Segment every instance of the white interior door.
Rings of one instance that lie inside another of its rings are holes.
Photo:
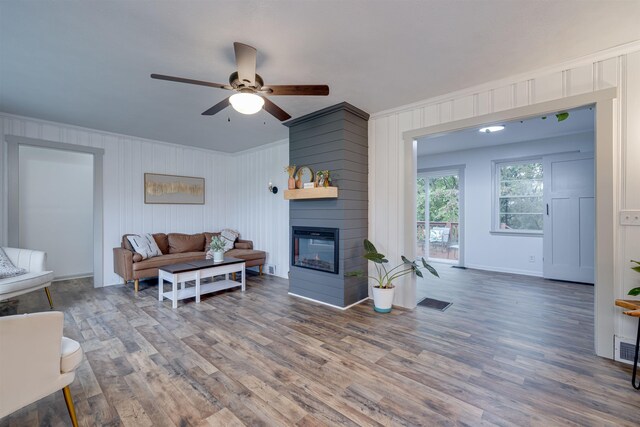
[[[571,153],[562,155],[549,156],[543,157],[544,183],[544,197],[546,208],[546,214],[544,218],[543,267],[543,274],[545,278],[594,284],[595,226],[594,166],[593,153]]]

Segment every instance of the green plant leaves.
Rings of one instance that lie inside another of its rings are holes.
[[[431,274],[437,277],[439,277],[439,275],[435,268],[434,268],[427,263],[423,257],[421,260],[424,268],[428,270]]]
[[[380,264],[384,263],[388,263],[388,260],[386,259],[384,254],[379,253],[373,244],[367,239],[365,239],[364,242],[365,253],[364,257],[368,260],[372,261],[372,262]]]
[[[364,257],[368,260],[377,263],[381,264],[382,263],[387,263],[388,261],[384,256],[383,254],[375,253],[365,253]]]
[[[567,112],[564,112],[556,114],[556,117],[559,123],[560,122],[565,120],[569,117],[569,113]]]
[[[638,287],[631,289],[628,293],[628,295],[635,296],[636,296],[640,295],[640,287]],[[633,270],[640,273],[640,262],[635,260],[631,260],[629,261],[637,265],[636,266],[630,268]]]
[[[414,273],[421,278],[425,278],[421,269],[423,267],[433,275],[439,277],[437,271],[427,263],[424,258],[421,258],[422,266],[416,261],[409,260],[406,256],[401,255],[402,263],[390,269],[383,265],[389,262],[385,255],[378,252],[374,245],[368,239],[364,239],[364,245],[365,253],[364,258],[380,266],[376,265],[377,277],[367,276],[376,281],[380,287],[386,287],[387,284],[391,286],[393,280],[407,274]],[[358,277],[364,274],[361,270],[345,273],[345,277]]]
[[[367,253],[374,252],[372,253],[376,253],[378,252],[374,245],[367,239],[365,239],[364,242],[364,248]]]

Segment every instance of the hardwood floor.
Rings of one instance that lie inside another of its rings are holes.
[[[279,278],[250,276],[246,293],[234,291],[203,297],[201,305],[188,300],[172,311],[169,301],[158,303],[156,284],[141,282],[141,291],[136,297],[130,285],[95,289],[85,280],[56,283],[51,290],[56,308],[65,312],[65,335],[80,341],[86,357],[71,388],[81,426],[125,426],[394,425],[638,425],[640,395],[630,385],[630,367],[593,356],[593,287],[575,284],[438,266],[442,279],[429,278],[419,292],[454,303],[445,313],[418,307],[415,311],[394,310],[391,314],[376,314],[368,303],[343,312],[287,295],[288,282]],[[0,420],[0,426],[70,425],[61,391]],[[37,292],[0,304],[1,315],[48,309],[45,292]]]

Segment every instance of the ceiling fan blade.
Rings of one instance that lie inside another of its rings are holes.
[[[291,116],[271,101],[265,97],[263,97],[265,102],[263,108],[269,113],[278,119],[278,120],[283,121],[287,120],[291,118]]]
[[[225,108],[230,105],[229,98],[230,97],[228,97],[216,104],[214,106],[202,113],[202,115],[210,116],[215,114],[219,112]]]
[[[254,47],[238,42],[234,42],[234,48],[239,79],[244,84],[251,86],[255,86],[256,64],[257,51]]]
[[[262,87],[261,91],[269,94],[278,96],[281,95],[300,95],[323,96],[329,95],[329,85],[269,85]]]
[[[231,90],[232,88],[228,85],[216,83],[197,80],[190,79],[171,76],[156,74],[151,74],[150,77],[154,79],[158,79],[163,80],[191,84],[211,87],[224,89]]]

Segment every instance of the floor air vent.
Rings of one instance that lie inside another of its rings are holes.
[[[635,342],[631,342],[616,336],[615,339],[615,360],[629,364],[633,364],[634,357],[635,353]]]
[[[625,360],[632,363],[634,359],[635,351],[635,346],[629,343],[624,342],[620,342],[620,359]]]

